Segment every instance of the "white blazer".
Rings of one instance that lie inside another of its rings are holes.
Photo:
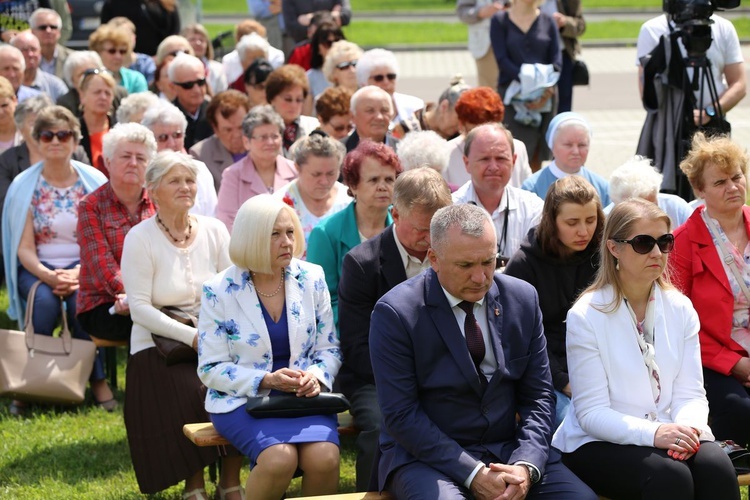
[[[265,396],[271,391],[258,389],[264,375],[272,372],[273,356],[270,338],[250,272],[236,266],[231,266],[204,284],[198,328],[198,375],[208,389],[205,406],[209,413],[226,413],[244,405],[248,396]],[[285,281],[286,309],[291,354],[289,368],[312,372],[324,387],[331,389],[342,360],[338,337],[335,331],[329,293],[322,268],[314,264],[294,259],[287,268]]]
[[[656,362],[660,371],[661,395],[658,405],[654,403],[649,376],[636,337],[637,331],[625,304],[621,303],[614,312],[606,313],[596,309],[610,303],[615,294],[611,286],[582,295],[567,314],[567,353],[572,399],[565,418],[553,437],[552,445],[563,452],[571,452],[590,441],[602,441],[626,445],[653,446],[656,430],[663,423],[679,423],[702,430],[701,440],[715,440],[707,424],[708,406],[704,389],[698,335],[699,321],[689,299],[676,290],[655,289],[654,345]]]

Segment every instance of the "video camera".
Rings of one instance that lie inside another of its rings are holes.
[[[663,0],[663,10],[681,33],[683,42],[689,58],[704,57],[712,42],[711,26],[713,22],[710,18],[715,10],[725,10],[737,8],[740,4],[740,0]]]

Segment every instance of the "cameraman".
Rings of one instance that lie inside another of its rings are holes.
[[[731,22],[715,14],[709,17],[714,22],[710,25],[712,41],[705,58],[710,62],[711,74],[716,86],[720,108],[725,114],[739,103],[746,94],[746,79],[744,61],[737,33]],[[641,27],[637,43],[637,58],[636,63],[639,68],[639,89],[642,98],[644,86],[644,65],[649,55],[657,46],[661,37],[676,29],[674,22],[668,19],[665,13],[644,23]],[[701,101],[701,89],[703,93],[703,112],[699,109],[694,109],[694,117],[696,126],[710,125],[711,118],[718,114],[715,103],[710,102],[708,88],[699,88],[695,93],[697,107]],[[687,55],[681,38],[679,43],[683,58]],[[692,80],[693,70],[688,67],[688,75]]]

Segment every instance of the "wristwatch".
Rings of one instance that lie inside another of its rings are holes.
[[[519,464],[522,465],[527,468],[527,469],[529,473],[530,482],[532,485],[537,483],[540,479],[540,474],[538,470],[538,469],[530,464],[524,463]]]

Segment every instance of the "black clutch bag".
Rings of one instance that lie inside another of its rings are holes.
[[[171,366],[180,363],[192,363],[197,362],[197,353],[192,347],[179,341],[152,333],[152,339],[160,356],[164,359],[167,366]],[[193,316],[173,306],[165,306],[159,310],[169,317],[183,324],[193,327],[197,327],[197,319]]]
[[[317,415],[327,415],[340,413],[349,410],[350,404],[346,397],[339,393],[322,393],[312,398],[284,394],[276,396],[250,397],[246,404],[246,412],[255,418],[290,418]]]
[[[724,441],[717,441],[717,443],[728,455],[735,469],[736,474],[739,475],[750,473],[750,452],[734,442],[730,440]]]

